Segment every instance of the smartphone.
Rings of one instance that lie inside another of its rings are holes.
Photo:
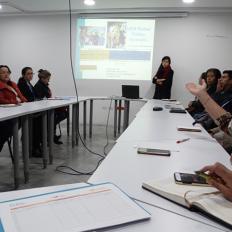
[[[140,154],[154,155],[163,156],[170,156],[171,154],[170,150],[155,149],[145,148],[138,148],[137,153]]]
[[[187,185],[204,186],[209,186],[208,182],[207,184],[207,179],[200,175],[196,174],[182,173],[177,172],[175,173],[174,174],[174,178],[176,183],[179,184]]]

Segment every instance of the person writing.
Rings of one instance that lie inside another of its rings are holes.
[[[190,93],[197,97],[205,108],[205,109],[215,122],[225,132],[232,137],[232,115],[226,111],[215,102],[209,95],[206,90],[207,85],[203,80],[201,85],[193,84],[195,83],[190,83],[186,84],[186,87]],[[200,171],[206,172],[213,177],[208,179],[209,184],[218,189],[224,196],[224,197],[230,201],[232,201],[232,171],[227,168],[223,165],[219,163],[212,165],[206,166]],[[230,69],[227,73],[232,72]]]
[[[153,99],[170,99],[171,97],[171,91],[173,79],[174,72],[171,67],[171,58],[168,56],[166,56],[162,58],[162,62],[156,74],[153,78],[152,82],[156,85],[155,93]]]

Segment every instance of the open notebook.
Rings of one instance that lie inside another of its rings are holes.
[[[209,187],[189,186],[176,184],[174,180],[170,178],[165,180],[157,181],[150,181],[142,183],[142,187],[156,194],[174,202],[183,206],[190,209],[194,208],[203,212],[212,217],[226,226],[232,229],[232,203],[224,198],[215,188]]]
[[[145,220],[151,218],[150,214],[141,207],[117,187],[107,182],[106,184],[94,185],[72,189],[24,198],[3,203],[0,203],[0,232],[68,232],[89,231],[93,231],[104,228],[117,226],[138,221]]]

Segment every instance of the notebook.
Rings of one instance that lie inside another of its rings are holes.
[[[143,188],[152,192],[171,201],[183,206],[189,209],[194,209],[204,213],[204,214],[213,218],[229,228],[232,228],[232,203],[224,198],[221,193],[218,192],[216,188],[210,187],[205,187],[186,185],[179,185],[175,183],[174,179],[170,178],[171,179],[167,179],[158,181],[152,181],[144,182],[142,185]]]
[[[72,189],[24,198],[3,203],[0,204],[0,232],[67,232],[90,231],[94,231],[100,229],[117,226],[134,222],[150,219],[150,214],[134,201],[127,196],[124,192],[114,185],[110,183],[106,183],[106,184],[94,185]]]

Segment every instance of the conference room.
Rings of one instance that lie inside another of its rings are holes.
[[[232,71],[231,57],[232,29],[232,2],[228,0],[132,0],[56,0],[12,0],[0,1],[0,198],[0,232],[32,232],[117,231],[228,231],[232,229]]]

